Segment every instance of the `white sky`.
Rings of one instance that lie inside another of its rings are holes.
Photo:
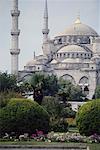
[[[51,37],[55,35],[61,31],[61,32],[70,25],[74,22],[77,16],[77,12],[80,11],[80,17],[82,22],[92,27],[93,28],[100,34],[100,0],[48,0],[48,5],[49,25],[50,32],[49,36]],[[19,28],[21,31],[19,38],[20,40],[19,47],[21,51],[21,52],[19,56],[19,68],[22,69],[27,62],[33,58],[33,54],[35,50],[37,55],[42,53],[41,46],[42,48],[42,31],[43,23],[44,5],[44,1],[46,0],[19,0],[19,9],[21,12],[19,19]],[[0,70],[2,71],[6,71],[10,72],[11,61],[10,51],[11,45],[10,47],[11,41],[11,37],[10,33],[11,27],[11,18],[10,11],[12,8],[12,0],[0,0]]]

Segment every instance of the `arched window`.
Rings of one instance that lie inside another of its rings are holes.
[[[79,82],[79,84],[86,85],[84,84],[89,84],[89,79],[88,78],[84,76],[84,77],[81,78]]]
[[[68,74],[63,75],[61,78],[64,78],[62,79],[67,80],[74,84],[75,84],[75,82],[74,78],[70,75]]]
[[[89,93],[89,87],[88,89],[89,83],[89,79],[88,78],[84,76],[84,77],[81,78],[79,82],[79,84],[82,88],[82,92],[87,96]]]
[[[67,56],[69,57],[70,55],[68,52]]]
[[[72,58],[74,58],[74,53],[72,53]]]
[[[59,40],[59,44],[62,44],[62,39],[60,38]]]
[[[65,52],[64,54],[64,58],[66,56]]]
[[[78,58],[79,56],[78,52],[77,54],[76,54]]]

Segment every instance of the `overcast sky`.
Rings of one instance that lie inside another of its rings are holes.
[[[58,33],[61,32],[70,25],[74,22],[77,16],[77,12],[80,11],[80,14],[81,22],[90,26],[93,28],[100,34],[100,0],[48,0],[48,7],[49,23],[49,27],[50,31],[49,36],[52,37]],[[41,46],[42,48],[42,30],[43,24],[44,4],[45,0],[19,0],[19,10],[21,11],[19,19],[19,28],[21,31],[19,38],[20,40],[19,47],[21,51],[20,55],[19,56],[19,67],[21,71],[27,62],[33,58],[34,51],[35,51],[37,55],[42,53]],[[10,72],[11,60],[10,52],[11,44],[11,37],[10,33],[11,27],[11,18],[10,11],[12,8],[12,0],[0,0],[0,70],[2,71],[6,71]]]

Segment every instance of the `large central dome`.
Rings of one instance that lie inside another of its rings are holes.
[[[94,36],[98,36],[97,32],[89,26],[82,23],[81,22],[79,16],[74,23],[75,24],[73,24],[69,27],[66,29],[65,30],[65,31],[57,35],[58,36],[67,36],[70,35],[68,36],[73,35],[81,35]]]

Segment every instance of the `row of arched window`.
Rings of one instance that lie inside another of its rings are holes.
[[[66,52],[68,53],[58,53],[54,55],[54,58],[80,58],[89,59],[93,56],[92,55],[91,53],[79,53],[73,52],[75,53],[70,53]]]
[[[90,43],[90,39],[89,36],[61,36],[63,37],[59,37],[55,38],[54,43],[55,45],[59,44],[68,43],[75,43],[88,44]]]

